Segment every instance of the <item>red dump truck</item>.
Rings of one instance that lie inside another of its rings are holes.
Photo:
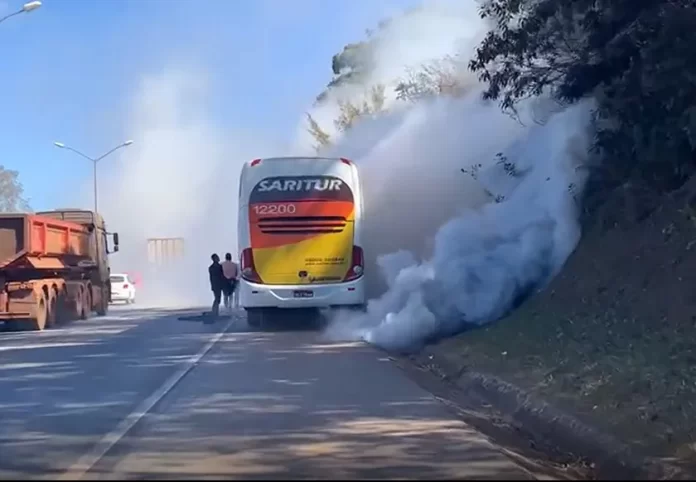
[[[32,214],[0,214],[0,322],[24,323],[36,330],[41,330],[55,323],[69,319],[88,319],[95,310],[98,315],[105,315],[108,309],[111,293],[109,278],[110,272],[108,255],[118,250],[118,233],[108,233],[101,215],[91,211],[72,209],[63,209]],[[113,251],[109,252],[108,235],[113,237]]]

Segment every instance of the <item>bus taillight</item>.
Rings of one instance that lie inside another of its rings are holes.
[[[247,248],[242,251],[241,262],[241,274],[244,279],[251,282],[257,283],[261,283],[262,281],[259,275],[256,270],[253,257],[252,248]]]
[[[363,251],[361,247],[357,246],[353,246],[351,266],[346,274],[343,281],[345,282],[354,280],[358,278],[363,275],[364,269],[364,260]]]

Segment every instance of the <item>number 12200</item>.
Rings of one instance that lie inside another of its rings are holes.
[[[261,204],[255,205],[253,207],[255,214],[259,215],[280,214],[294,214],[296,211],[296,206],[293,204]]]

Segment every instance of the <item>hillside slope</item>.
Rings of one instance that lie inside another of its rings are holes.
[[[588,231],[560,274],[550,285],[507,318],[487,327],[442,342],[432,349],[459,368],[492,375],[512,383],[628,444],[641,453],[658,457],[695,458],[696,382],[696,183],[695,179],[665,199],[659,208],[643,219],[636,204],[624,202],[629,196],[619,194],[600,212],[598,225]],[[629,219],[619,225],[614,219]]]

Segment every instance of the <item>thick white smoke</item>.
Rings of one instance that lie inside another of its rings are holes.
[[[333,339],[363,339],[390,349],[411,349],[432,338],[454,334],[472,326],[496,320],[556,274],[575,247],[580,237],[577,200],[584,184],[584,169],[578,169],[586,160],[591,105],[587,102],[553,113],[554,103],[539,98],[520,106],[520,122],[500,112],[497,105],[481,101],[482,86],[469,73],[461,72],[466,94],[458,98],[444,97],[412,104],[392,102],[388,114],[364,120],[340,137],[330,152],[354,159],[359,164],[365,189],[367,250],[377,266],[368,266],[372,293],[379,289],[373,278],[381,274],[387,286],[369,302],[367,314],[358,316],[338,315],[326,331]],[[365,84],[387,83],[385,72],[391,72],[394,80],[423,61],[427,43],[433,41],[432,61],[446,54],[459,55],[464,64],[487,29],[483,22],[477,22],[475,1],[454,7],[441,1],[405,17],[408,28],[398,19],[381,32],[380,40],[372,43],[372,57],[385,63],[374,68],[376,80],[370,79]],[[356,99],[358,88],[336,88],[316,110],[316,118],[336,109],[333,101]],[[429,28],[427,37],[408,35],[417,28],[420,16]],[[418,44],[418,59],[411,64],[405,56],[412,41]],[[479,164],[477,181],[460,171]],[[399,45],[402,56],[391,57],[389,47]],[[496,154],[500,152],[513,167],[505,167]],[[448,19],[437,29],[438,18]]]
[[[139,302],[161,306],[186,306],[208,304],[211,300],[207,272],[211,254],[216,251],[222,258],[227,251],[237,258],[236,238],[239,173],[244,162],[268,153],[269,142],[259,142],[259,137],[224,131],[217,127],[210,113],[209,85],[206,76],[196,69],[162,71],[142,79],[130,103],[132,107],[124,129],[136,142],[121,152],[103,183],[105,192],[102,211],[110,229],[118,231],[121,239],[121,251],[112,256],[112,272],[135,272],[143,277],[138,294]],[[184,255],[159,265],[148,255],[147,238],[180,237],[184,239]]]

